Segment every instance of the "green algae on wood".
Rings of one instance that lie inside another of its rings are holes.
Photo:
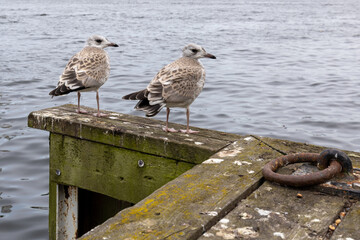
[[[179,133],[173,134],[162,131],[163,122],[152,119],[148,119],[122,114],[112,112],[108,112],[108,117],[99,118],[89,114],[79,114],[75,113],[76,105],[63,105],[63,106],[46,109],[30,113],[28,120],[29,127],[37,128],[64,135],[110,145],[129,149],[145,153],[193,163],[199,163],[238,138],[238,135],[218,132],[205,129],[201,129],[199,134],[190,135]],[[86,108],[90,113],[95,109]],[[180,129],[180,124],[175,126]]]
[[[280,155],[264,144],[250,137],[237,141],[216,154],[209,159],[191,169],[172,181],[168,183],[134,206],[126,209],[82,237],[83,240],[98,239],[195,239],[236,205],[238,201],[244,198],[257,188],[261,182],[261,169],[265,162]]]
[[[127,149],[117,148],[107,145],[57,134],[52,133],[50,136],[50,150],[51,154],[50,167],[50,181],[64,185],[71,185],[92,191],[104,194],[111,197],[128,202],[135,203],[152,193],[152,192],[194,166],[194,164],[156,156],[145,154]],[[144,163],[144,167],[139,167],[138,162],[141,159]]]

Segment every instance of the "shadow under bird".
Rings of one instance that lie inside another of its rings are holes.
[[[217,59],[214,55],[207,53],[204,48],[196,44],[189,44],[182,49],[182,57],[175,61],[163,67],[151,81],[146,89],[126,95],[122,99],[131,100],[140,100],[134,108],[138,110],[145,111],[147,117],[152,117],[159,113],[165,106],[167,110],[166,125],[163,130],[167,132],[179,132],[172,128],[168,128],[168,124],[170,109],[175,107],[180,108],[186,108],[187,124],[187,129],[179,131],[186,133],[196,133],[199,131],[194,131],[189,128],[189,120],[190,116],[189,107],[202,91],[205,83],[205,69],[198,59],[203,58]]]
[[[102,36],[94,35],[87,40],[86,45],[81,51],[77,53],[71,58],[66,66],[64,71],[60,77],[57,87],[49,93],[49,95],[56,96],[67,94],[71,92],[77,92],[78,100],[78,106],[77,113],[87,113],[86,111],[80,108],[80,100],[81,94],[79,92],[96,91],[97,109],[98,110],[96,116],[104,116],[107,114],[100,113],[99,106],[99,95],[98,90],[108,79],[110,71],[109,57],[104,48],[109,47],[118,47],[118,45],[109,41],[109,40]]]

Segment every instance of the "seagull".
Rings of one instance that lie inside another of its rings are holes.
[[[108,80],[110,69],[109,60],[107,52],[103,49],[110,46],[113,47],[118,47],[118,45],[109,41],[109,40],[102,36],[94,35],[87,40],[86,45],[82,50],[74,55],[69,61],[60,77],[57,87],[48,94],[53,96],[51,97],[67,94],[76,91],[78,98],[78,104],[77,113],[88,113],[84,110],[80,109],[80,100],[81,92],[96,91],[97,109],[98,110],[95,116],[102,117],[107,115],[99,112],[99,96],[98,89]]]
[[[122,99],[131,100],[140,100],[134,108],[138,110],[145,111],[147,117],[152,117],[159,113],[165,106],[167,110],[166,125],[163,129],[166,132],[179,132],[173,128],[168,128],[168,124],[170,109],[175,107],[180,108],[186,108],[187,124],[186,130],[179,130],[184,133],[198,133],[198,131],[194,131],[189,128],[189,122],[190,114],[189,107],[201,92],[205,83],[205,71],[203,66],[198,59],[205,58],[217,59],[214,55],[207,53],[203,47],[193,43],[184,47],[182,51],[182,57],[175,61],[167,65],[161,69],[148,85],[146,89],[126,95]]]

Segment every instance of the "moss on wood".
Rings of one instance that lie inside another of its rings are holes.
[[[211,157],[210,159],[196,166],[162,187],[133,207],[123,210],[113,218],[109,219],[105,224],[101,225],[81,238],[86,239],[196,239],[208,228],[228,212],[241,200],[258,187],[261,182],[261,169],[265,162],[280,155],[254,138],[247,138],[247,140],[239,140]]]
[[[203,129],[200,129],[200,134],[189,135],[180,133],[167,133],[162,130],[163,122],[156,120],[148,119],[122,114],[112,112],[108,112],[109,116],[100,118],[94,116],[90,114],[78,114],[75,112],[76,106],[72,105],[63,105],[63,106],[46,109],[30,113],[28,120],[29,127],[37,128],[64,135],[96,142],[129,149],[141,152],[193,163],[199,163],[232,142],[240,136]],[[86,108],[90,112],[96,111],[94,109]],[[181,125],[175,125],[179,129]]]
[[[126,149],[118,148],[103,144],[52,133],[50,137],[51,144],[50,145],[51,158],[50,165],[50,180],[56,183],[66,185],[72,185],[109,196],[132,203],[136,203],[163,185],[194,166],[194,164],[156,156]],[[139,168],[138,161],[141,160],[144,162],[144,166]],[[60,172],[60,176],[56,172]]]

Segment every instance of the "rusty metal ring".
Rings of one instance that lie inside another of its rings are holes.
[[[273,160],[266,164],[263,169],[263,175],[267,180],[279,183],[284,185],[297,187],[314,185],[323,183],[334,177],[337,174],[341,172],[343,168],[341,164],[337,161],[332,161],[328,167],[323,170],[309,174],[303,175],[286,175],[275,173],[276,170],[280,168],[289,164],[295,163],[306,162],[312,162],[319,163],[320,158],[322,160],[321,154],[309,153],[298,153],[300,154],[295,154],[283,156]],[[320,161],[323,165],[324,160]]]
[[[353,168],[352,163],[350,159],[345,153],[338,150],[332,149],[326,149],[320,153],[320,157],[318,161],[317,167],[320,169],[325,169],[330,164],[331,160],[335,160],[341,164],[342,168],[342,172],[351,173],[353,173]]]

